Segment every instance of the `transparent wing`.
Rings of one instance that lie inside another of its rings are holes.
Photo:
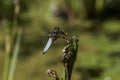
[[[45,54],[47,52],[53,41],[53,39],[51,38],[49,38],[47,43],[44,49],[43,54]]]

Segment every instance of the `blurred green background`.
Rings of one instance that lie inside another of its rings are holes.
[[[61,28],[66,32],[79,35],[79,48],[78,53],[77,60],[75,64],[72,76],[72,80],[120,80],[120,0],[19,0],[20,11],[17,16],[17,27],[22,29],[23,33],[21,42],[20,46],[20,50],[16,67],[15,72],[14,80],[54,80],[46,74],[47,69],[54,69],[60,74],[58,75],[62,75],[61,71],[62,71],[63,66],[61,62],[61,58],[63,54],[62,50],[65,45],[65,44],[64,40],[59,40],[54,43],[49,50],[46,55],[42,55],[42,52],[46,44],[48,37],[48,32],[57,26]],[[5,56],[5,30],[3,25],[4,21],[5,21],[9,22],[12,26],[14,15],[13,16],[14,8],[13,0],[0,0],[0,80],[2,79],[3,73],[4,64]]]

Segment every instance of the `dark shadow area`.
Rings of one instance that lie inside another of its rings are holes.
[[[116,58],[120,59],[120,51],[116,52],[111,52],[108,56],[111,58],[113,58],[118,59]]]
[[[84,3],[87,15],[87,19],[94,19],[95,17],[95,4],[96,0],[83,0],[83,4]]]
[[[5,19],[12,20],[13,16],[13,6],[12,3],[13,5],[12,1],[9,1],[9,3],[5,3],[5,1],[4,0],[0,0],[0,20]]]
[[[29,10],[31,3],[32,5],[32,0],[20,0],[20,4],[21,10],[19,11],[23,12],[27,12]],[[28,3],[29,3],[29,4],[28,5]]]
[[[103,22],[111,18],[113,19],[117,19],[120,20],[120,0],[113,0],[109,3],[103,6],[105,7],[98,12],[96,12],[95,8],[95,4],[96,0],[84,0],[84,3],[86,7],[85,6],[87,13],[87,19],[92,20],[101,20],[99,21]]]
[[[103,10],[98,14],[96,15],[97,17],[95,18],[99,18],[102,22],[111,18],[120,20],[120,0],[113,0],[108,4],[107,4]]]
[[[82,77],[82,79],[80,80],[90,80],[91,78],[95,78],[99,77],[103,74],[104,70],[103,68],[93,68],[87,67],[89,68],[78,67],[77,69],[76,67],[76,72],[77,70],[78,74],[79,72]]]
[[[111,33],[109,32],[105,32],[105,35],[112,41],[116,41],[120,40],[120,31],[118,32]]]
[[[66,10],[58,6],[57,5],[58,9],[56,11],[55,10],[53,15],[55,15],[55,16],[60,18],[65,21],[69,20],[69,14],[70,16],[69,10]]]

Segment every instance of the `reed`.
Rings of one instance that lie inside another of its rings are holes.
[[[21,29],[20,31],[19,29],[17,33],[17,24],[19,9],[20,8],[19,1],[19,0],[13,0],[14,4],[13,3],[14,8],[13,17],[13,21],[7,20],[6,19],[4,24],[5,36],[5,56],[4,69],[3,76],[3,80],[13,80],[15,70],[15,66],[17,61],[17,57],[19,52],[19,50],[21,39],[21,32],[22,34]],[[15,40],[16,36],[17,38],[15,42]]]

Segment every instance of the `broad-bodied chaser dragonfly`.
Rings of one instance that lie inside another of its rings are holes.
[[[48,35],[49,37],[48,41],[43,51],[43,54],[45,54],[48,50],[54,41],[55,41],[59,38],[63,38],[63,39],[69,34],[66,33],[58,27],[56,27],[51,31],[50,31]]]

